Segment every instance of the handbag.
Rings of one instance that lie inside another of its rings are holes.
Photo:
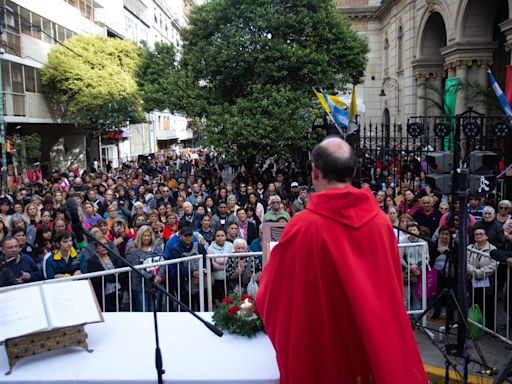
[[[258,285],[256,281],[256,276],[254,273],[250,281],[247,286],[247,294],[251,295],[254,299],[256,297],[258,290]]]
[[[468,313],[468,317],[469,323],[469,328],[473,336],[477,340],[481,338],[483,334],[483,329],[479,326],[483,325],[483,317],[482,313],[478,304],[473,304],[469,309]]]
[[[427,299],[435,297],[437,293],[438,281],[438,269],[431,269],[429,265],[426,274],[426,295]],[[422,299],[423,293],[422,288],[423,280],[421,275],[419,275],[417,281],[415,288],[415,294],[418,299]]]

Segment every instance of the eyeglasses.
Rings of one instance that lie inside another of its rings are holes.
[[[154,230],[154,231],[156,234],[161,233],[163,233],[163,230]]]
[[[478,236],[483,236],[487,234],[483,233],[476,233],[473,235]]]
[[[500,206],[499,209],[507,210],[511,208],[504,206]]]

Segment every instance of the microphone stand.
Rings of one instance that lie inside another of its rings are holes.
[[[80,225],[83,232],[88,238],[103,248],[108,252],[109,256],[115,259],[131,269],[134,274],[147,281],[153,304],[153,318],[155,334],[155,341],[156,345],[155,350],[155,365],[159,384],[163,384],[163,375],[165,372],[163,365],[159,340],[159,336],[157,316],[157,301],[156,296],[157,291],[168,297],[173,302],[190,314],[202,323],[212,332],[220,337],[224,334],[219,328],[202,318],[160,285],[154,282],[154,277],[147,278],[139,269],[137,269],[129,262],[124,258],[118,255],[107,245],[101,242],[86,228],[82,225]]]

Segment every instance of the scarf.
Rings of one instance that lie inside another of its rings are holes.
[[[248,231],[248,220],[244,220],[246,221],[244,222],[237,220],[238,226],[238,234],[241,238],[246,239],[247,239]]]

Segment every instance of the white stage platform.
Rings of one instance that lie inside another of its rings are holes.
[[[89,347],[95,350],[92,354],[78,348],[72,348],[49,352],[41,355],[27,358],[17,364],[10,375],[3,375],[9,369],[4,345],[0,347],[0,383],[95,383],[157,383],[157,378],[154,366],[154,353],[155,343],[152,313],[104,313],[105,323],[86,325]],[[184,313],[159,313],[158,317],[163,364],[165,371],[164,382],[193,384],[208,383],[239,384],[279,384],[279,373],[274,350],[267,336],[263,333],[252,339],[226,334],[220,339],[194,318]],[[211,313],[204,313],[204,318],[211,319]]]

